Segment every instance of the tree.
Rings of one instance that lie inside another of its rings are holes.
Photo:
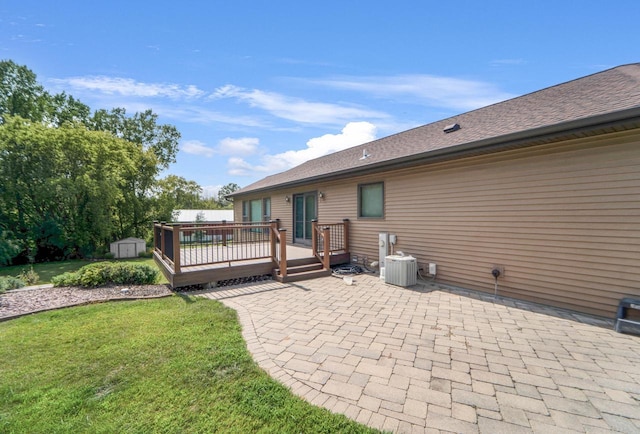
[[[0,121],[4,122],[4,115],[19,116],[25,119],[36,121],[42,120],[45,111],[46,101],[46,93],[41,85],[37,83],[35,74],[25,66],[18,65],[12,61],[0,61]]]
[[[117,137],[137,145],[144,152],[138,163],[139,171],[126,179],[127,187],[127,193],[125,205],[117,211],[120,224],[120,236],[131,236],[144,237],[148,232],[150,223],[152,219],[153,204],[151,199],[156,182],[157,175],[175,161],[178,149],[180,134],[175,127],[168,125],[157,125],[157,115],[150,110],[128,117],[124,108],[115,108],[110,111],[104,110],[97,110],[88,122],[90,130],[107,131]]]
[[[36,75],[25,66],[20,66],[11,61],[0,61],[0,224],[0,262],[7,255],[13,254],[17,245],[24,260],[41,260],[84,255],[116,238],[131,236],[144,237],[150,233],[152,218],[158,207],[154,194],[170,187],[158,185],[158,175],[176,160],[180,135],[175,126],[159,124],[157,115],[150,110],[130,115],[122,108],[94,111],[67,93],[51,95],[36,81]],[[198,197],[201,188],[181,178],[177,191],[186,193],[175,200],[191,203]]]
[[[126,199],[126,181],[138,171],[138,161],[145,156],[142,149],[128,142],[114,137],[110,133],[90,131],[78,124],[69,124],[59,128],[52,128],[39,123],[30,122],[18,117],[5,117],[5,123],[0,128],[0,200],[3,218],[15,232],[24,259],[38,261],[83,256],[93,252],[98,246],[105,245],[117,232],[117,210],[123,206]]]
[[[230,207],[233,203],[233,198],[226,197],[231,194],[240,189],[239,185],[235,183],[228,183],[219,190],[218,195],[218,202],[224,207]]]
[[[89,107],[73,97],[64,92],[53,96],[45,95],[45,107],[44,122],[52,126],[58,127],[68,123],[78,123],[87,124],[89,120],[91,111]]]
[[[97,110],[88,122],[89,129],[111,132],[115,136],[134,143],[142,145],[145,150],[149,150],[157,157],[158,169],[167,169],[171,163],[175,163],[178,150],[178,143],[181,135],[174,126],[157,124],[157,115],[150,110],[136,113],[132,117],[127,116],[125,108],[116,108],[109,111],[103,109]]]
[[[63,93],[51,95],[37,82],[35,74],[25,66],[20,66],[11,61],[0,61],[0,123],[4,122],[4,116],[18,116],[36,122],[43,122],[48,125],[57,127],[69,122],[79,122],[86,123],[90,114],[90,108],[73,97]]]
[[[13,233],[0,225],[0,265],[4,265],[9,264],[14,257],[20,252],[20,246],[18,242],[14,237]]]
[[[225,207],[220,204],[216,198],[212,197],[207,197],[201,196],[198,208],[201,209],[213,210],[216,209],[224,209]]]
[[[174,175],[169,175],[163,179],[159,180],[154,190],[155,204],[153,215],[153,220],[164,221],[173,221],[175,218],[174,213],[176,209],[198,209],[201,205],[200,196],[202,193],[202,189],[195,181],[189,181],[182,177]]]

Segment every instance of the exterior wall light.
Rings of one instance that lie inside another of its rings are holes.
[[[289,196],[285,196],[285,202],[289,203],[290,201],[290,200]]]
[[[325,199],[325,194],[323,192],[319,192],[319,198],[321,199]]]

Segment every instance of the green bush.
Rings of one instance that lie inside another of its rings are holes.
[[[65,273],[52,277],[51,280],[52,284],[59,287],[64,286],[77,286],[77,281],[76,272],[65,272]]]
[[[25,286],[27,284],[19,278],[11,276],[0,276],[0,295],[8,290],[20,288]]]
[[[158,275],[158,271],[149,265],[143,264],[122,263],[114,262],[100,262],[87,265],[72,273],[66,273],[52,278],[52,283],[56,286],[72,286],[93,287],[110,284],[119,284],[134,285],[153,284],[157,281]]]
[[[36,284],[39,280],[39,275],[34,271],[33,266],[30,266],[29,269],[26,269],[21,272],[17,277],[28,285],[32,285]]]
[[[153,256],[153,255],[152,251],[142,251],[138,253],[138,257],[143,258],[152,258]]]
[[[103,253],[105,254],[101,256],[105,259],[114,259],[115,257],[115,255],[113,253],[109,252],[105,253]]]

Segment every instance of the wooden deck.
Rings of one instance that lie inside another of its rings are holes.
[[[203,284],[237,278],[271,274],[278,264],[273,262],[271,257],[258,259],[248,258],[244,260],[235,260],[231,262],[222,262],[200,265],[189,265],[189,259],[194,256],[187,251],[181,254],[182,265],[179,273],[175,273],[171,262],[161,258],[158,252],[154,252],[154,260],[172,287],[179,287],[198,284]],[[286,248],[288,260],[314,258],[312,248],[288,245]],[[236,257],[242,254],[242,246],[228,246],[241,251],[236,253]],[[215,252],[210,252],[212,258]]]
[[[154,223],[154,260],[169,283],[173,287],[208,284],[233,279],[271,274],[278,281],[293,281],[329,275],[333,265],[349,262],[348,241],[348,220],[320,228],[314,223],[314,239],[311,247],[285,244],[286,231],[278,227],[278,222],[265,223],[232,224],[222,223],[207,223],[197,226],[193,225],[185,226]]]

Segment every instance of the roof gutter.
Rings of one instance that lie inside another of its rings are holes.
[[[246,192],[248,194],[270,190],[297,186],[325,180],[363,175],[378,171],[382,169],[389,170],[408,167],[426,163],[455,159],[471,155],[494,153],[504,150],[522,148],[539,144],[534,142],[543,141],[547,143],[562,136],[618,126],[627,126],[623,129],[631,129],[640,128],[640,105],[632,108],[554,124],[488,138],[408,156],[371,164],[357,169],[351,169],[339,171],[251,190]],[[239,192],[238,196],[245,194],[244,192]]]

